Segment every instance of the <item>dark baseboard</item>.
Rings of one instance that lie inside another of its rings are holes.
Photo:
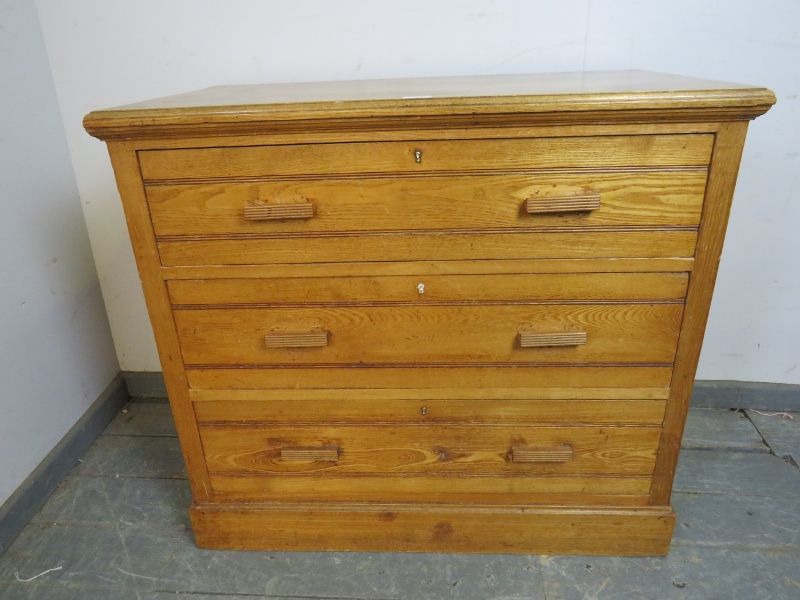
[[[119,373],[80,419],[42,461],[0,508],[0,557],[38,511],[58,485],[112,420],[119,410],[130,399],[127,390],[123,376]]]
[[[123,371],[121,374],[125,381],[130,397],[141,398],[167,398],[167,394],[166,387],[162,372]]]
[[[697,408],[742,408],[769,411],[800,411],[800,385],[754,382],[716,381],[700,380],[695,382],[691,400],[691,406]]]
[[[697,408],[746,408],[769,411],[800,411],[800,385],[753,382],[699,380],[695,382],[690,406]],[[131,397],[166,398],[167,394],[162,372],[122,372]]]

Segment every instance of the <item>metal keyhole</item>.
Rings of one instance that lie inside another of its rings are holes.
[[[414,153],[415,162],[418,164],[421,164],[422,156],[422,151],[420,150],[415,150]]]
[[[427,413],[427,407],[423,406],[422,408],[421,406],[421,413],[424,417]]]
[[[419,294],[424,294],[425,287],[424,283],[420,283],[416,286]]]

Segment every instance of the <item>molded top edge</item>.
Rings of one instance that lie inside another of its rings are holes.
[[[88,132],[100,138],[113,137],[138,137],[133,130],[139,126],[151,132],[153,128],[254,122],[361,117],[433,116],[449,114],[492,114],[591,111],[612,111],[640,109],[764,107],[757,114],[765,112],[775,101],[774,94],[766,88],[643,71],[608,71],[600,72],[496,75],[318,82],[251,85],[219,86],[90,113],[83,121]],[[745,118],[753,118],[751,109]]]

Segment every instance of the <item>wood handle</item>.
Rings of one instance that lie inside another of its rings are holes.
[[[539,198],[528,198],[525,202],[525,211],[530,214],[566,213],[594,211],[600,208],[600,193],[594,190],[586,190],[579,192],[567,193],[556,196],[551,196]]]
[[[338,446],[293,446],[281,448],[281,460],[286,461],[325,461],[334,462],[338,461],[340,449]]]
[[[269,333],[265,335],[265,343],[266,347],[271,348],[313,347],[324,347],[328,345],[328,340],[330,333],[327,331],[313,331],[311,332],[281,332]]]
[[[544,333],[528,332],[519,332],[519,345],[524,348],[537,347],[547,347],[574,346],[586,344],[587,340],[587,334],[583,331],[571,331],[567,332]]]
[[[511,448],[511,456],[512,462],[529,463],[557,463],[569,461],[573,459],[573,448],[569,445],[565,444],[560,446],[545,447],[533,446],[516,446]]]
[[[315,206],[313,202],[298,202],[300,203],[278,204],[249,204],[245,206],[243,215],[245,220],[252,221],[285,220],[290,219],[309,219],[313,217],[315,212]]]

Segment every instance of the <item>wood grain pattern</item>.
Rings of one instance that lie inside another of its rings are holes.
[[[707,174],[703,172],[562,173],[546,175],[458,176],[295,181],[246,184],[242,183],[156,186],[147,186],[147,196],[157,236],[184,236],[250,234],[269,232],[318,232],[379,230],[472,229],[507,227],[591,227],[603,225],[641,225],[696,226],[699,222]],[[602,200],[600,207],[591,213],[526,215],[520,208],[528,199],[557,192],[563,194],[586,187],[597,190]],[[316,211],[312,220],[259,223],[242,220],[242,209],[254,211],[250,203],[260,200],[274,202],[295,202],[313,197]]]
[[[660,426],[664,415],[666,400],[565,399],[531,399],[522,394],[511,399],[493,398],[491,390],[486,393],[487,399],[461,399],[456,389],[448,398],[431,398],[422,393],[416,398],[394,398],[382,390],[375,390],[366,398],[351,398],[352,390],[333,390],[330,398],[298,398],[294,390],[252,390],[253,395],[245,399],[230,392],[216,393],[217,399],[195,398],[194,408],[198,423],[277,423],[288,424],[327,423],[441,423],[508,424],[531,422],[541,425],[591,424],[602,425],[651,425]]]
[[[564,300],[591,301],[683,301],[689,276],[685,273],[603,273],[535,274],[448,275],[361,277],[355,276],[343,277],[232,279],[176,280],[166,283],[173,305],[183,306],[301,304],[412,302],[416,304],[443,302],[539,302]],[[418,283],[424,283],[424,294],[418,294]]]
[[[674,523],[669,496],[746,126],[776,100],[771,91],[759,88],[637,72],[282,85],[216,89],[87,115],[86,130],[105,139],[134,139],[109,145],[195,497],[191,513],[198,545],[220,548],[665,554]],[[586,332],[585,345],[523,348],[527,344],[584,341],[574,333]],[[332,332],[328,346],[317,346],[321,330]]]
[[[523,331],[518,334],[520,348],[539,348],[554,347],[577,346],[587,344],[587,333],[584,331],[567,331],[547,333],[528,331]]]
[[[613,505],[615,500],[624,505],[644,505],[652,476],[574,475],[537,475],[533,477],[505,475],[470,475],[460,476],[448,474],[401,476],[336,474],[316,475],[293,474],[268,475],[254,474],[211,474],[215,500],[226,501],[314,502],[324,498],[329,501],[342,502],[403,502],[412,504],[424,502],[476,504],[477,503],[546,505],[592,505],[595,501]],[[517,470],[534,469],[534,465],[516,465]]]
[[[336,368],[309,366],[302,368],[187,368],[186,376],[193,390],[276,389],[337,389],[348,388],[359,389],[380,388],[439,388],[446,386],[463,389],[488,387],[557,388],[567,383],[577,388],[607,387],[612,388],[641,387],[665,388],[670,385],[672,367],[634,366],[541,366],[477,367],[466,365],[455,367],[438,367],[429,365],[422,367],[366,367]]]
[[[267,333],[264,337],[264,345],[268,348],[296,348],[319,347],[327,347],[330,333],[326,331],[294,332],[286,331],[284,332],[273,332]]]
[[[313,144],[208,148],[177,150],[150,150],[138,152],[142,177],[147,181],[211,180],[216,179],[234,180],[316,174],[322,175],[389,173],[484,172],[495,170],[509,170],[555,168],[636,166],[708,165],[714,136],[707,134],[626,136],[474,140],[454,140],[411,142],[384,142]],[[420,149],[424,154],[424,160],[417,164],[413,154]]]
[[[555,125],[551,123],[529,124],[523,119],[516,123],[506,121],[495,125],[487,123],[480,127],[465,123],[444,123],[437,127],[409,128],[410,122],[391,132],[391,141],[406,141],[465,139],[525,138],[542,137],[593,137],[611,135],[647,135],[701,133],[715,133],[719,127],[719,122],[703,122],[696,119],[678,123],[669,118],[656,122],[648,122],[642,119],[627,122],[599,123],[588,120],[582,123],[573,120],[562,125]],[[139,150],[220,147],[256,146],[307,143],[358,142],[387,142],[387,132],[373,129],[335,127],[297,130],[295,123],[289,131],[258,129],[226,135],[205,135],[189,137],[159,137],[137,140],[136,145]],[[686,114],[686,111],[675,111],[675,115]]]
[[[290,446],[281,448],[279,456],[281,461],[289,461],[312,462],[320,461],[325,462],[334,462],[338,461],[340,450],[338,446],[326,445],[328,446]]]
[[[596,190],[585,189],[585,190],[571,192],[557,191],[541,196],[526,198],[524,206],[525,211],[529,214],[572,213],[581,213],[599,210],[601,206],[601,194]]]
[[[650,477],[638,476],[572,475],[544,475],[533,477],[510,477],[493,475],[447,476],[442,475],[395,477],[360,475],[329,476],[285,475],[280,476],[216,474],[211,476],[215,500],[222,502],[289,502],[306,503],[319,501],[322,494],[327,501],[344,503],[351,502],[373,503],[380,502],[401,502],[413,505],[422,502],[471,505],[480,504],[506,505],[511,504],[562,506],[645,506]],[[348,479],[357,479],[357,486],[348,485]],[[443,479],[450,479],[450,486],[443,485]],[[516,465],[522,468],[531,468],[530,465]],[[315,495],[313,485],[319,486]]]
[[[446,126],[482,127],[493,123],[504,126],[603,123],[704,122],[753,118],[768,110],[776,98],[768,89],[639,71],[584,72],[580,73],[493,75],[470,78],[430,78],[414,79],[218,87],[131,106],[90,113],[83,121],[88,132],[104,139],[121,138],[150,138],[256,134],[266,130],[299,133],[350,130],[385,131],[393,129],[421,129]]]
[[[202,453],[202,447],[188,392],[188,384],[165,284],[158,263],[158,253],[153,230],[149,218],[144,190],[138,170],[138,163],[134,145],[122,142],[107,144],[124,210],[137,267],[142,283],[147,310],[152,324],[172,411],[193,493],[195,499],[207,499],[211,493],[211,486]]]
[[[512,446],[510,453],[510,458],[513,463],[559,463],[573,460],[574,456],[574,451],[571,445],[565,444],[554,446]]]
[[[697,262],[687,294],[686,310],[679,341],[679,346],[659,451],[658,460],[651,491],[652,504],[668,505],[684,427],[710,306],[736,180],[747,128],[747,122],[723,125],[717,135],[697,250]]]
[[[158,248],[164,266],[222,265],[239,265],[285,263],[399,260],[479,260],[502,259],[646,257],[651,258],[693,257],[697,234],[692,230],[644,231],[624,230],[577,233],[567,233],[554,231],[526,233],[457,233],[441,232],[410,235],[339,236],[308,238],[301,237],[179,242],[161,242]]]
[[[665,258],[641,258],[505,260],[501,259],[490,261],[474,260],[397,262],[393,261],[379,262],[309,263],[258,265],[220,265],[181,267],[163,267],[161,271],[167,280],[206,279],[233,279],[333,277],[413,276],[467,274],[524,274],[547,273],[655,273],[692,272],[694,258],[684,257]]]
[[[583,475],[591,474],[648,476],[652,474],[660,432],[658,427],[611,426],[545,427],[521,425],[495,426],[447,425],[322,425],[312,426],[244,424],[201,424],[200,431],[209,471],[214,474],[251,474],[274,475],[287,474],[308,476],[307,485],[313,486],[316,478],[332,475],[379,475],[389,477],[424,475],[494,475],[510,477],[530,477],[534,475],[568,474]],[[516,464],[511,458],[512,447],[553,447],[569,445],[574,453],[570,461]],[[298,462],[281,460],[282,448],[288,447],[339,447],[337,462],[308,461]],[[438,485],[441,492],[446,490],[450,482],[444,477]],[[354,477],[350,487],[358,488],[358,478]]]
[[[563,363],[673,363],[683,306],[639,304],[605,305],[556,305],[442,306],[429,305],[421,306],[235,309],[217,310],[181,310],[174,313],[184,359],[188,365],[390,364],[417,363],[428,365],[439,363],[515,363],[524,364]],[[588,333],[588,344],[576,347],[521,349],[516,343],[518,332],[535,328],[552,331],[580,328]],[[263,333],[285,328],[322,329],[330,332],[330,342],[325,348],[263,348]]]
[[[328,504],[295,505],[287,504],[233,505],[194,504],[190,512],[196,541],[200,547],[222,549],[290,550],[302,547],[311,550],[339,550],[386,551],[557,554],[663,555],[667,553],[676,517],[670,508],[593,508],[565,509],[526,507],[462,507],[451,505],[342,505]]]
[[[306,220],[312,218],[315,212],[315,205],[311,202],[294,202],[296,203],[276,204],[250,203],[245,205],[243,209],[242,216],[245,221],[256,221],[297,220],[295,219]]]
[[[336,389],[285,389],[189,390],[191,401],[224,400],[259,401],[279,399],[289,401],[306,400],[327,401],[366,400],[384,402],[395,399],[494,400],[524,400],[529,399],[552,400],[625,400],[632,399],[639,400],[668,399],[670,392],[670,388],[582,387],[566,387],[558,388],[548,387],[532,388],[516,387],[497,388],[484,386],[477,388],[406,388],[360,389],[356,388]]]

